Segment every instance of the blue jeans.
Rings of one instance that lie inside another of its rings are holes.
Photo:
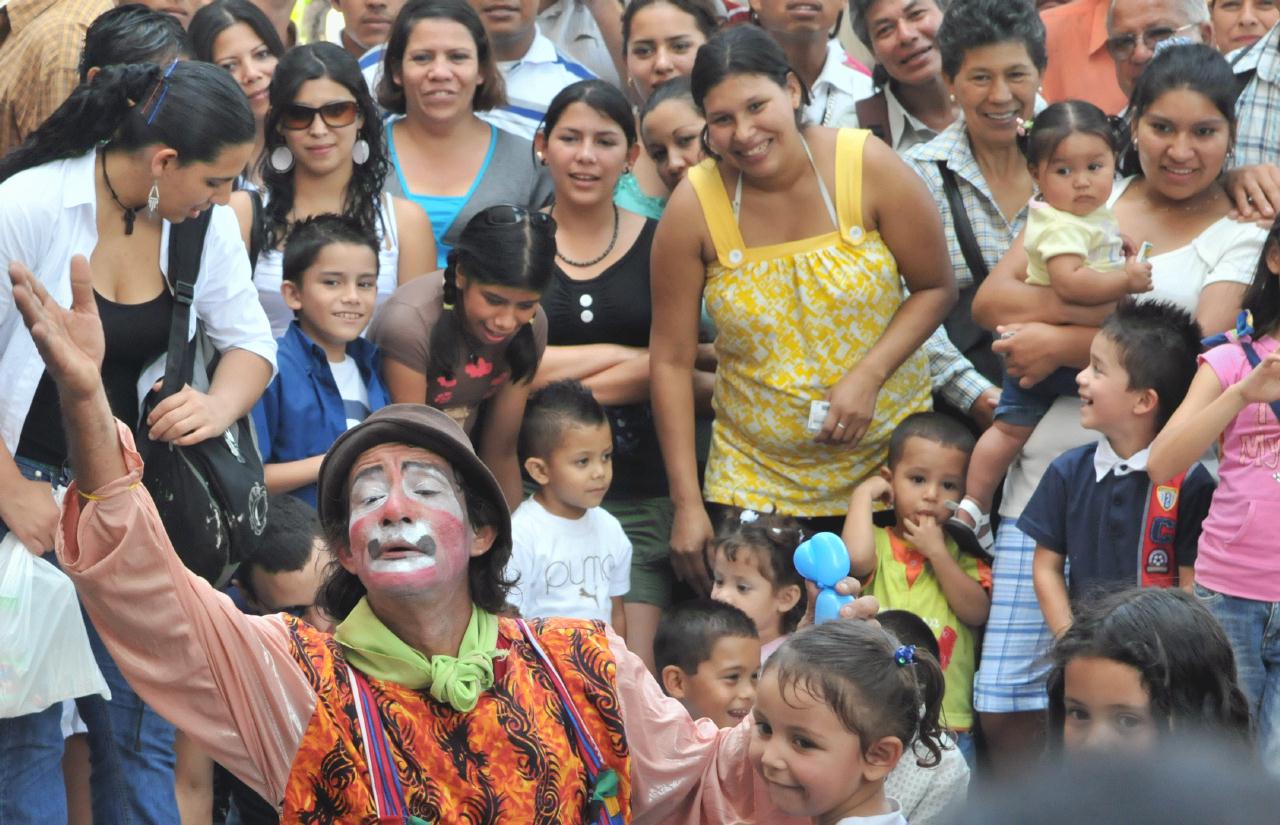
[[[86,627],[92,650],[112,695],[110,702],[97,695],[77,698],[76,704],[89,732],[93,816],[95,825],[170,825],[179,821],[174,785],[174,727],[145,705],[126,681],[86,615]],[[21,717],[0,720],[0,824],[17,825],[66,821],[66,803],[61,763],[63,744],[60,703],[39,712]],[[19,467],[27,479],[65,480],[59,470],[17,458]]]
[[[1280,603],[1258,601],[1236,597],[1208,589],[1197,583],[1194,588],[1196,597],[1219,620],[1233,648],[1240,684],[1248,700],[1257,728],[1259,748],[1264,765],[1273,774],[1280,775]]]

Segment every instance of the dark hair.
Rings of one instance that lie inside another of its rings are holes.
[[[499,204],[482,210],[469,220],[448,256],[444,273],[443,300],[446,308],[430,331],[428,374],[450,378],[462,354],[465,329],[462,319],[465,311],[457,284],[459,268],[470,285],[481,284],[528,290],[541,295],[549,285],[553,274],[555,251],[555,226],[553,221],[536,221],[527,216],[515,223],[495,222],[492,218],[493,212],[512,210],[523,214],[525,208]],[[531,379],[538,366],[539,358],[532,324],[525,324],[509,341],[504,355],[514,383]]]
[[[320,214],[298,222],[290,233],[284,249],[282,267],[283,279],[301,287],[304,273],[314,262],[324,248],[334,244],[347,244],[366,247],[373,255],[376,261],[379,251],[379,241],[352,217],[333,214]]]
[[[1117,136],[1111,119],[1100,109],[1091,103],[1081,100],[1067,100],[1049,106],[1035,116],[1030,130],[1025,138],[1020,138],[1019,145],[1031,166],[1035,167],[1050,160],[1061,142],[1073,134],[1087,134],[1096,136],[1103,140],[1114,156],[1117,151]]]
[[[256,567],[269,574],[302,570],[311,557],[315,540],[321,536],[321,528],[316,510],[296,497],[285,493],[269,496],[266,524],[262,535],[250,541],[245,558],[241,563],[237,575],[240,588],[253,598],[257,599],[250,570]]]
[[[625,6],[622,15],[622,43],[623,55],[627,53],[631,38],[631,30],[635,16],[641,11],[649,7],[661,4],[669,5],[693,18],[696,28],[709,40],[719,26],[709,8],[693,0],[635,0]]]
[[[940,659],[940,648],[936,637],[925,621],[915,613],[898,609],[887,609],[879,612],[876,616],[876,621],[902,644],[913,645],[926,650],[936,659]]]
[[[1128,115],[1131,133],[1136,137],[1138,122],[1153,103],[1169,91],[1184,89],[1196,92],[1207,98],[1227,121],[1231,139],[1235,138],[1237,119],[1235,109],[1238,88],[1236,77],[1230,65],[1218,51],[1206,45],[1195,43],[1180,43],[1161,48],[1146,65],[1136,82],[1130,101]],[[1124,169],[1138,169],[1135,148],[1129,147],[1121,164]]]
[[[909,415],[898,424],[891,435],[887,460],[888,468],[893,469],[901,457],[908,439],[920,438],[938,445],[957,449],[967,454],[971,453],[975,445],[975,439],[972,432],[963,424],[956,419],[943,413],[929,412],[922,412]]]
[[[381,238],[386,232],[382,215],[382,187],[390,167],[384,139],[382,117],[370,95],[356,59],[336,44],[321,42],[294,47],[278,62],[270,87],[270,105],[264,125],[264,145],[259,167],[267,198],[263,212],[263,249],[275,249],[289,232],[288,217],[294,207],[294,188],[293,169],[279,172],[268,162],[272,151],[285,144],[280,122],[282,110],[294,101],[301,87],[308,81],[327,78],[346,88],[356,100],[363,121],[358,130],[357,140],[362,139],[369,145],[369,159],[363,164],[353,164],[353,174],[344,194],[343,214],[355,218],[369,234]]]
[[[340,624],[368,592],[358,577],[344,568],[337,557],[337,549],[349,545],[346,522],[335,520],[329,524],[322,524],[325,539],[334,557],[326,566],[323,583],[316,597],[316,606]],[[494,614],[508,609],[507,595],[513,583],[505,573],[511,554],[510,542],[503,544],[495,543],[488,552],[470,558],[468,565],[468,583],[472,602],[481,609]],[[461,474],[455,474],[455,484],[465,506],[468,522],[472,529],[498,525],[508,519],[506,504],[489,500],[484,494],[472,488]]]
[[[258,7],[247,0],[215,0],[199,9],[191,19],[188,32],[194,55],[197,60],[213,63],[214,44],[218,36],[232,26],[242,23],[247,25],[277,59],[285,54],[286,49],[272,23]]]
[[[943,73],[947,78],[955,78],[968,51],[986,46],[1017,41],[1024,46],[1031,61],[1041,73],[1047,65],[1044,26],[1031,0],[952,0],[939,27],[935,43],[941,56]]]
[[[531,457],[546,458],[558,445],[565,431],[572,426],[597,427],[608,422],[603,406],[597,401],[591,391],[577,380],[567,379],[550,383],[531,394],[527,401],[519,436],[518,454],[522,460]]]
[[[679,604],[663,612],[658,624],[653,643],[653,650],[656,670],[659,675],[665,667],[673,665],[689,675],[696,673],[701,663],[710,659],[714,646],[721,638],[730,637],[758,639],[758,632],[752,620],[740,609],[729,604],[705,598],[699,598]]]
[[[856,37],[868,50],[873,51],[870,33],[867,20],[867,16],[872,6],[882,0],[848,0],[851,27]],[[946,12],[951,0],[926,0],[931,2],[943,12]]]
[[[637,120],[637,129],[642,129],[645,118],[661,104],[671,100],[682,100],[687,102],[695,111],[699,108],[693,98],[690,79],[686,76],[679,76],[670,79],[656,86],[642,105]]]
[[[796,114],[798,123],[804,108],[811,101],[808,87],[790,65],[785,53],[772,37],[756,26],[741,25],[718,31],[698,52],[690,76],[691,90],[696,106],[705,114],[705,99],[710,90],[732,76],[745,74],[765,76],[786,90],[788,76],[795,78],[801,89],[801,106]]]
[[[159,144],[176,150],[180,165],[213,161],[225,148],[253,142],[255,121],[243,92],[227,72],[208,63],[181,60],[164,69],[152,64],[105,65],[92,81],[79,85],[42,125],[0,161],[0,181],[42,164],[83,155],[103,142],[127,152]]]
[[[1242,299],[1242,308],[1252,313],[1252,322],[1258,334],[1273,334],[1280,323],[1280,284],[1277,273],[1273,273],[1267,263],[1268,251],[1277,248],[1280,243],[1280,216],[1277,216],[1270,229],[1262,250],[1253,279]]]
[[[111,8],[94,19],[87,29],[79,64],[79,80],[86,83],[90,68],[112,65],[153,63],[166,66],[178,58],[190,56],[187,33],[173,15],[156,12],[137,2]]]
[[[488,36],[477,12],[466,0],[409,0],[401,9],[392,26],[385,50],[381,78],[375,91],[379,104],[389,112],[404,114],[406,110],[404,89],[394,81],[393,73],[400,73],[411,32],[418,22],[429,19],[451,20],[466,28],[474,41],[480,77],[483,81],[476,89],[471,106],[473,112],[483,112],[504,106],[506,102],[505,82],[494,58]]]
[[[765,662],[761,675],[776,671],[782,696],[800,689],[830,706],[847,730],[858,735],[864,752],[882,737],[893,736],[901,741],[906,752],[918,739],[929,754],[916,760],[920,767],[935,767],[941,759],[940,711],[945,685],[943,672],[936,658],[924,650],[916,649],[911,661],[900,665],[897,657],[898,641],[881,628],[865,621],[831,621],[802,629],[787,639]]]
[[[1077,607],[1072,624],[1055,645],[1052,652],[1053,667],[1048,680],[1050,739],[1059,748],[1065,720],[1065,669],[1072,660],[1085,657],[1108,659],[1135,668],[1149,696],[1151,715],[1164,735],[1210,735],[1247,742],[1251,732],[1249,705],[1239,686],[1232,647],[1219,622],[1192,596],[1177,588],[1149,588],[1124,590]]]
[[[1162,427],[1184,399],[1197,370],[1197,357],[1201,350],[1202,333],[1198,324],[1187,311],[1169,301],[1138,301],[1128,298],[1117,304],[1115,311],[1105,321],[1101,331],[1117,347],[1123,367],[1128,374],[1128,389],[1133,390],[1154,390],[1157,396],[1156,427]]]
[[[799,588],[800,596],[796,604],[780,618],[780,627],[784,634],[794,631],[807,610],[807,590],[804,578],[795,569],[793,556],[797,547],[807,536],[796,519],[772,514],[763,514],[748,510],[738,510],[722,524],[713,541],[713,553],[722,552],[729,561],[736,561],[740,552],[747,552],[753,558],[763,577],[770,582],[775,591],[793,585]]]
[[[637,139],[635,118],[631,105],[619,89],[610,83],[597,79],[576,81],[565,87],[553,98],[544,115],[538,130],[548,139],[566,109],[576,103],[582,103],[617,124],[623,131],[628,147],[634,145]]]

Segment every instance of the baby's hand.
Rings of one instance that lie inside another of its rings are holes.
[[[1133,256],[1126,260],[1125,269],[1127,277],[1126,283],[1127,291],[1132,294],[1149,292],[1153,290],[1152,265],[1148,262],[1136,260]]]
[[[874,475],[863,482],[855,488],[854,497],[862,496],[864,501],[874,502],[878,501],[887,505],[892,505],[892,490],[888,481],[880,475]]]
[[[915,521],[909,518],[902,518],[900,522],[903,536],[907,542],[927,558],[932,561],[936,555],[947,553],[943,531],[937,521],[931,515],[922,515]]]

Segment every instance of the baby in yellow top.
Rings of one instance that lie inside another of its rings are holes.
[[[1086,306],[1104,305],[1153,288],[1151,265],[1139,256],[1124,257],[1124,241],[1108,203],[1115,175],[1116,142],[1112,124],[1101,110],[1085,101],[1069,100],[1044,109],[1025,136],[1023,147],[1040,194],[1031,201],[1025,235],[1028,264],[1027,284],[1049,287],[1065,303]],[[982,435],[973,451],[966,482],[966,494],[946,528],[961,547],[981,555],[988,554],[993,544],[988,515],[995,489],[1034,428],[1058,396],[1076,394],[1075,370],[1063,367],[1032,387],[1022,387],[1016,378],[1006,376],[993,425]]]

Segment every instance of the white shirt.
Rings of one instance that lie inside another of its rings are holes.
[[[512,514],[512,555],[507,570],[507,576],[518,579],[509,596],[524,617],[540,618],[552,616],[611,621],[612,598],[625,595],[630,590],[631,544],[617,519],[600,507],[590,508],[581,518],[573,520],[553,515],[534,499],[529,497]]]
[[[873,84],[870,76],[847,64],[848,55],[836,39],[828,40],[827,56],[820,73],[810,90],[810,102],[804,112],[804,118],[807,122],[830,127],[857,126],[857,119],[855,108],[857,102],[873,95]]]
[[[540,32],[550,39],[561,52],[582,65],[595,75],[622,89],[622,82],[598,24],[584,0],[555,0],[537,14],[537,24]]]
[[[1197,309],[1202,290],[1213,283],[1228,282],[1246,285],[1252,281],[1268,232],[1252,223],[1234,221],[1224,217],[1208,227],[1193,241],[1181,247],[1150,257],[1154,290],[1135,297],[1139,300],[1168,300],[1194,315]],[[1063,452],[1099,440],[1099,433],[1085,430],[1080,424],[1078,398],[1059,398],[1041,421],[1008,471],[1000,513],[1003,517],[1017,519],[1050,463]],[[1135,178],[1130,177],[1116,183],[1108,205],[1112,206]],[[1213,473],[1217,465],[1205,462]]]
[[[906,110],[890,89],[884,89],[892,148],[901,155],[913,146],[927,142],[937,135],[936,131]]]
[[[893,809],[890,813],[863,817],[856,816],[842,818],[835,825],[908,825],[907,819],[903,816],[899,804],[891,798],[887,800]]]
[[[378,94],[378,87],[382,74],[386,43],[373,46],[369,49],[359,58],[358,63],[371,95],[376,102]]]
[[[361,422],[370,415],[368,389],[363,380],[357,362],[352,358],[345,356],[341,362],[328,362],[330,370],[342,401],[348,430]]]
[[[507,104],[499,109],[477,113],[478,117],[498,127],[531,140],[552,100],[564,88],[577,81],[594,78],[593,74],[583,66],[563,56],[549,38],[540,33],[535,33],[534,40],[525,55],[517,61],[500,61],[498,65],[506,84]]]
[[[949,820],[956,807],[966,799],[970,777],[970,770],[964,758],[951,738],[947,735],[940,762],[936,766],[926,768],[918,765],[917,756],[913,748],[907,748],[897,764],[885,780],[885,794],[899,802],[901,813],[912,825],[939,825]]]
[[[71,306],[70,259],[77,254],[90,257],[97,243],[95,173],[96,153],[92,151],[78,157],[52,162],[24,171],[0,183],[0,262],[23,261],[59,306]],[[258,354],[275,366],[276,345],[250,279],[248,259],[234,212],[227,206],[214,206],[201,260],[188,333],[195,337],[197,317],[202,320],[212,342],[221,353],[237,347]],[[0,279],[0,386],[0,433],[10,454],[14,454],[37,387],[45,366],[13,302],[11,282],[7,277]],[[146,389],[163,375],[164,356],[142,372],[139,387]],[[159,259],[161,272],[167,274],[170,223],[162,225]]]

